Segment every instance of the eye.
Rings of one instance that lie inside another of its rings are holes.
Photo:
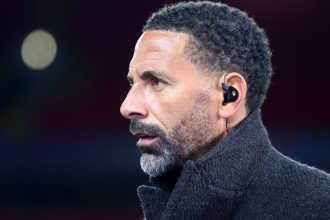
[[[155,77],[153,80],[153,84],[157,86],[161,86],[159,85],[164,84],[164,81],[160,79]]]
[[[159,91],[165,88],[163,87],[169,84],[169,82],[165,81],[163,78],[161,73],[159,73],[152,71],[144,71],[140,77],[146,85],[150,86],[154,89],[158,91]]]
[[[153,77],[149,80],[151,80],[153,86],[157,87],[161,87],[167,84],[167,82],[157,77]]]

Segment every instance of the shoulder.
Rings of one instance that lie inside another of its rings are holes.
[[[264,161],[260,169],[260,178],[266,180],[271,180],[273,185],[278,185],[282,187],[286,186],[288,187],[292,187],[298,190],[308,189],[314,192],[322,191],[323,192],[330,192],[330,174],[323,171],[314,167],[298,162],[282,154],[273,148],[272,148],[268,156]],[[315,188],[316,185],[319,188]]]
[[[274,149],[273,148],[262,164],[259,171],[253,179],[248,189],[248,193],[247,197],[256,198],[261,201],[262,205],[279,212],[284,216],[292,215],[301,217],[303,220],[307,216],[310,218],[323,219],[323,217],[328,215],[330,219],[330,175],[327,173],[318,169],[295,161],[285,156]],[[257,200],[252,199],[252,204]]]

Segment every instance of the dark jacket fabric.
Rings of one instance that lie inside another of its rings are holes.
[[[262,123],[259,109],[253,112],[240,123],[227,137],[198,161],[187,161],[177,178],[163,177],[152,180],[153,184],[149,186],[145,185],[138,187],[138,193],[145,218],[149,220],[182,219],[286,219],[316,219],[321,220],[330,218],[330,175],[315,168],[297,162],[283,155],[274,149],[269,140],[268,135]]]

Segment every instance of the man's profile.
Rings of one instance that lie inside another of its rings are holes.
[[[265,99],[272,75],[271,53],[266,35],[246,13],[221,3],[214,3],[205,1],[180,3],[165,7],[151,15],[143,28],[143,32],[136,45],[133,57],[130,63],[128,77],[131,88],[120,109],[123,116],[130,120],[130,132],[139,138],[137,145],[142,154],[140,163],[142,170],[150,176],[151,186],[139,186],[138,191],[145,219],[330,219],[330,178],[329,174],[294,161],[275,150],[269,140],[267,132],[261,120],[260,109]]]

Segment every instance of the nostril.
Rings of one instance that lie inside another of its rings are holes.
[[[147,112],[145,108],[140,107],[129,105],[131,106],[126,105],[122,105],[120,109],[120,111],[123,117],[125,117],[127,119],[139,119],[147,117]]]
[[[137,112],[132,112],[128,114],[128,119],[140,119],[145,117],[146,116],[142,114]]]

